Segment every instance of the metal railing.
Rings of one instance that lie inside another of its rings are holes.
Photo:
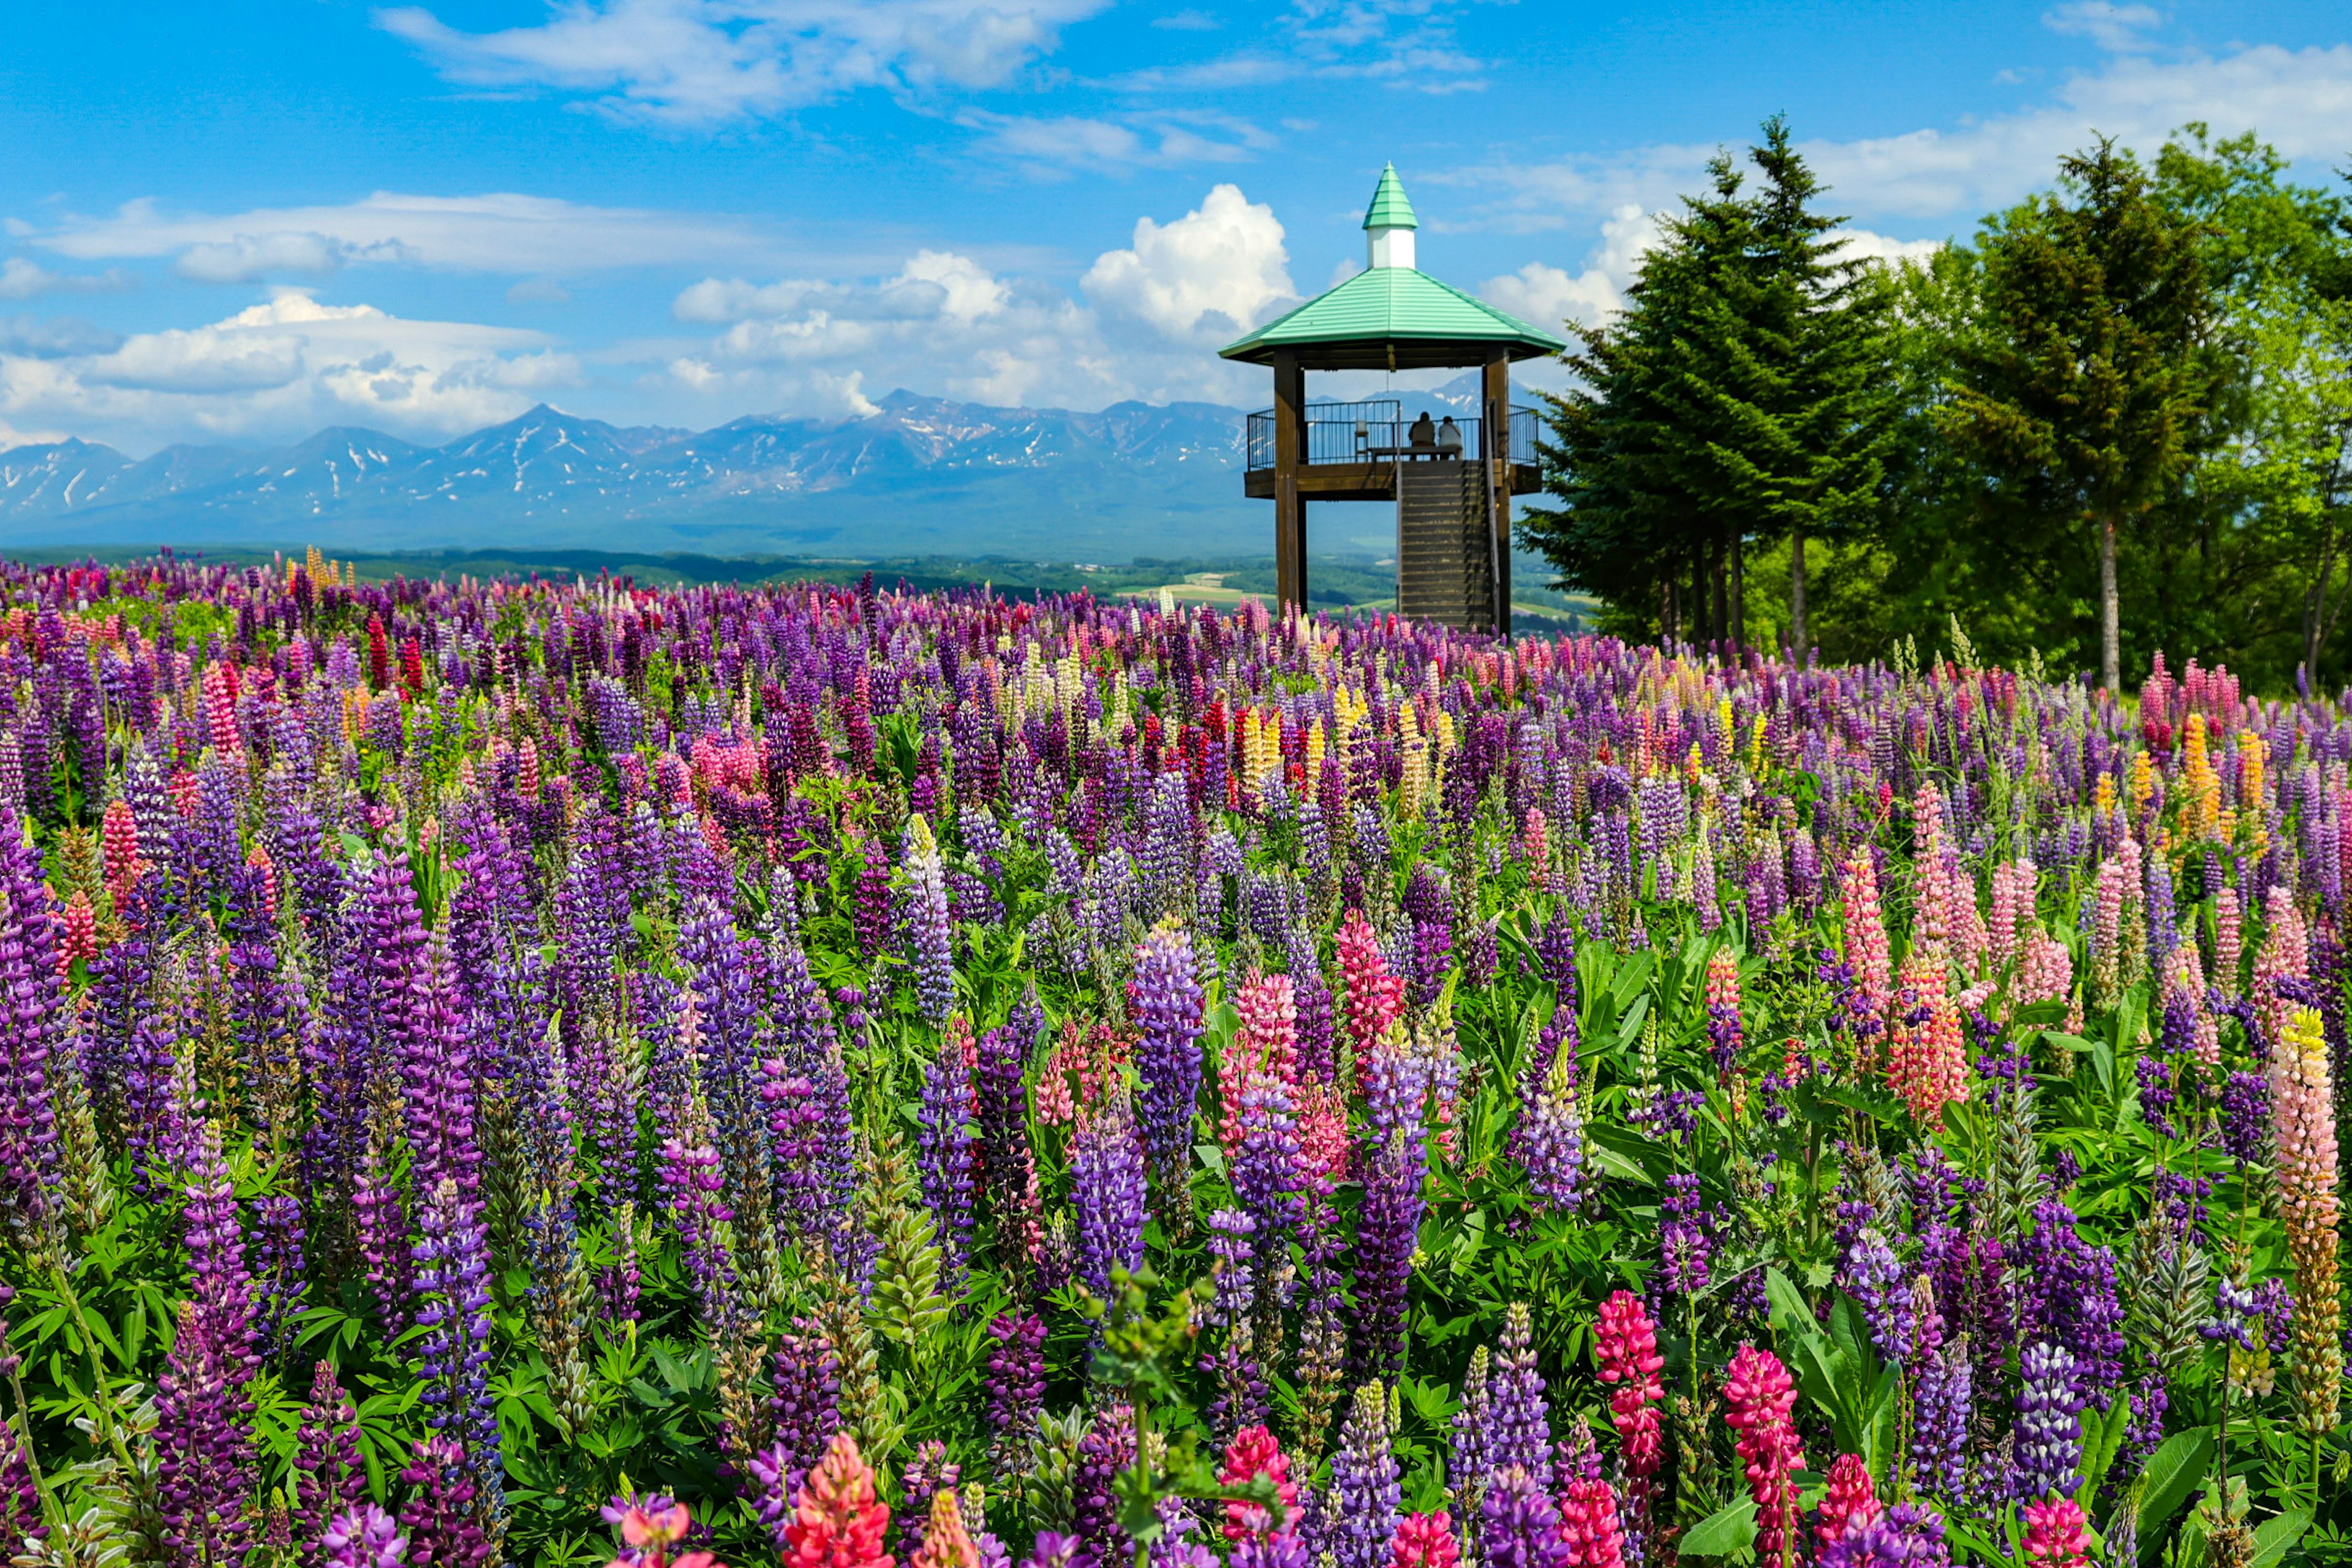
[[[1310,465],[1478,456],[1482,449],[1481,418],[1455,416],[1452,433],[1439,423],[1434,444],[1415,444],[1400,399],[1377,399],[1349,403],[1309,403],[1305,409],[1306,438],[1301,459]],[[1245,464],[1248,470],[1270,469],[1276,466],[1276,411],[1268,408],[1246,416]],[[1513,463],[1536,463],[1537,416],[1529,407],[1513,405],[1507,415],[1508,457]],[[1458,433],[1458,450],[1449,438]]]

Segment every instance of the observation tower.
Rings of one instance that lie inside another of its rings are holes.
[[[1566,343],[1416,268],[1416,217],[1391,164],[1384,168],[1363,223],[1369,245],[1367,269],[1219,351],[1223,359],[1273,367],[1274,406],[1247,416],[1245,494],[1275,501],[1278,598],[1285,605],[1307,603],[1307,507],[1309,500],[1390,501],[1397,508],[1397,608],[1401,614],[1468,629],[1509,633],[1511,497],[1539,489],[1535,413],[1510,403],[1509,364],[1561,352]],[[1446,426],[1408,422],[1405,394],[1349,402],[1307,401],[1307,371],[1394,372],[1470,366],[1483,370],[1478,411]]]

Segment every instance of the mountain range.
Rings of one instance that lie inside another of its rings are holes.
[[[267,450],[178,444],[136,460],[106,446],[72,439],[0,450],[0,546],[311,543],[329,549],[383,551],[506,546],[858,557],[934,553],[1076,561],[1271,554],[1271,509],[1242,495],[1243,410],[1202,403],[1120,403],[1097,412],[990,407],[894,391],[865,416],[828,419],[752,416],[705,431],[613,425],[541,406],[435,447],[361,427],[329,427],[294,445]],[[1392,522],[1384,508],[1318,509],[1317,549],[1383,551]],[[1433,405],[1456,402],[1451,387],[1420,395]]]
[[[676,549],[719,554],[1009,553],[1066,560],[1265,551],[1267,509],[1242,496],[1240,410],[1204,404],[1118,404],[1097,413],[986,407],[893,392],[868,416],[834,420],[751,416],[706,431],[618,426],[544,406],[435,447],[364,428],[333,427],[279,449],[173,446],[140,459],[78,438],[0,451],[0,539],[17,544],[307,542],[326,548],[422,549],[527,543],[542,547]]]

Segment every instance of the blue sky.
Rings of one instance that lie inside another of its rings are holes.
[[[1092,407],[1128,397],[1259,402],[1259,376],[1216,362],[1217,342],[1329,284],[1361,258],[1360,215],[1382,161],[1393,158],[1421,214],[1423,268],[1548,324],[1606,313],[1666,208],[1719,143],[1740,144],[1767,113],[1787,111],[1866,250],[1895,255],[1969,229],[1979,215],[2046,182],[2056,155],[2101,130],[2149,148],[2187,120],[2263,132],[2315,180],[2352,159],[2352,19],[2338,4],[1587,5],[1397,0],[466,0],[101,5],[18,0],[0,82],[0,446],[72,434],[142,453],[175,440],[270,443],[342,423],[437,440],[545,402],[620,422],[702,427],[747,414],[854,415],[896,386],[973,401]]]

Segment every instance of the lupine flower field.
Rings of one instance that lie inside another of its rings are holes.
[[[808,585],[654,592],[619,583],[356,583],[317,556],[263,570],[185,563],[0,571],[0,1524],[17,1564],[643,1564],[652,1568],[1617,1568],[1623,1563],[2267,1565],[2348,1554],[2339,1205],[2352,718],[2338,700],[2253,699],[2223,670],[2156,668],[2134,700],[1959,662],[1836,669],[1591,639],[1503,645],[1398,622]]]

